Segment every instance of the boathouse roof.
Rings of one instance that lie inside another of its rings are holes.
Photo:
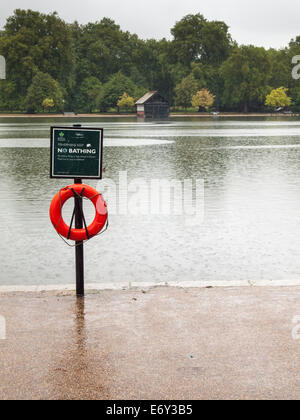
[[[144,104],[158,92],[159,91],[150,91],[148,92],[136,102],[136,105],[142,105]]]

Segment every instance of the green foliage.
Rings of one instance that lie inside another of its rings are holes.
[[[249,106],[253,101],[262,105],[268,90],[268,84],[271,67],[270,59],[265,49],[252,46],[236,47],[232,54],[222,65],[220,69],[220,74],[224,81],[223,103],[226,104],[238,105],[239,107],[243,107],[244,112],[248,112]]]
[[[186,16],[179,21],[175,25],[171,30],[171,34],[172,34],[174,38],[173,46],[175,58],[179,61],[186,65],[190,65],[191,62],[200,60],[203,53],[202,34],[206,21],[203,15],[200,14],[192,15],[191,14]]]
[[[106,82],[111,75],[120,71],[122,67],[126,67],[127,62],[126,51],[125,45],[128,41],[129,34],[121,31],[119,26],[114,23],[111,19],[105,18],[100,22],[90,23],[82,27],[80,31],[77,47],[78,59],[78,72],[77,76],[80,82],[86,78],[93,76],[97,78],[102,82]]]
[[[0,108],[2,111],[11,110],[17,110],[20,108],[19,104],[17,105],[15,99],[17,95],[17,88],[15,83],[11,81],[7,80],[0,80]]]
[[[43,110],[43,106],[44,100],[51,97],[54,103],[54,108],[58,111],[62,110],[63,102],[63,91],[58,82],[53,79],[49,74],[39,72],[33,79],[32,83],[28,89],[25,101],[26,110],[30,112],[40,112]]]
[[[191,98],[198,89],[205,88],[215,96],[215,106],[225,111],[248,110],[263,110],[266,96],[273,90],[285,86],[288,90],[294,107],[300,107],[300,93],[299,83],[291,77],[291,61],[293,56],[300,55],[300,36],[294,37],[287,47],[279,50],[259,48],[252,46],[239,46],[233,42],[226,23],[219,21],[210,21],[200,14],[189,14],[176,23],[171,30],[172,40],[141,40],[137,35],[124,31],[111,19],[105,18],[98,22],[80,25],[76,22],[69,24],[65,23],[56,13],[44,14],[30,10],[17,10],[8,19],[4,28],[0,33],[0,54],[6,58],[7,66],[7,80],[0,80],[0,110],[5,111],[43,110],[43,100],[53,98],[54,107],[49,109],[58,110],[62,108],[62,96],[65,101],[64,108],[81,112],[92,112],[99,109],[104,110],[115,108],[124,92],[136,100],[148,90],[157,90],[168,99],[171,106],[175,102],[178,106],[189,107]],[[51,83],[41,78],[42,87],[37,86],[36,77],[42,78],[40,74],[51,76]],[[56,98],[48,87],[50,83],[55,90]]]
[[[230,34],[229,33],[229,28],[224,22],[218,21],[212,21],[210,22],[206,22],[203,29],[202,36],[203,53],[202,60],[204,64],[208,64],[218,66],[229,57],[233,47],[233,42]]]
[[[280,88],[272,90],[269,95],[267,95],[265,103],[266,106],[275,108],[278,107],[289,107],[291,104],[291,99],[287,94],[287,89],[283,87],[280,87]]]
[[[68,89],[72,86],[73,80],[74,56],[72,35],[68,25],[59,18],[56,13],[47,15],[29,10],[25,11],[19,9],[15,11],[13,16],[8,19],[0,38],[0,54],[6,57],[7,65],[7,73],[9,82],[11,82],[15,88],[13,101],[16,108],[21,108],[25,96],[28,88],[37,72],[47,73],[60,83],[64,88]],[[8,103],[13,98],[4,96]]]
[[[102,88],[102,83],[96,77],[90,76],[83,80],[79,89],[76,95],[76,101],[77,107],[80,111],[85,112],[93,112],[98,106],[98,101],[101,94]]]
[[[271,70],[269,76],[269,84],[271,88],[275,89],[281,87],[279,86],[284,86],[291,87],[293,80],[291,76],[291,58],[288,49],[275,50],[275,49],[268,50],[268,54],[271,64]]]
[[[223,90],[224,88],[224,84],[219,72],[219,67],[208,64],[196,63],[192,63],[192,73],[197,81],[200,88],[206,88],[210,91],[215,95],[215,105],[219,108],[221,103]]]
[[[124,92],[127,92],[131,97],[136,98],[136,94],[139,92],[139,88],[135,85],[133,81],[120,72],[118,72],[110,77],[107,83],[104,84],[100,95],[98,99],[98,103],[101,110],[113,107],[116,107],[120,97],[122,96]],[[143,94],[147,91],[143,88]]]
[[[197,82],[193,75],[194,74],[191,74],[185,78],[176,86],[175,91],[175,103],[177,106],[181,106],[185,108],[186,108],[191,105],[191,100],[193,95],[197,92],[198,88],[199,87]]]
[[[220,65],[229,55],[232,47],[232,40],[228,30],[228,26],[223,22],[214,21],[208,22],[202,14],[190,15],[192,14],[186,16],[174,25],[171,31],[174,38],[173,45],[175,52],[174,54],[179,62],[181,62],[188,66],[193,62],[202,62],[208,64]]]

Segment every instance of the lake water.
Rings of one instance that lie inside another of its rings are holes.
[[[1,262],[0,285],[25,285],[74,284],[74,249],[69,247],[58,237],[49,220],[49,206],[52,198],[60,188],[73,182],[66,180],[50,180],[49,175],[49,129],[51,125],[64,125],[79,122],[84,125],[103,127],[105,132],[104,164],[106,168],[105,177],[119,183],[119,172],[127,171],[128,182],[141,177],[147,187],[153,179],[204,180],[204,219],[202,223],[186,223],[185,215],[155,215],[111,214],[109,231],[85,244],[86,279],[87,283],[126,284],[182,283],[247,282],[265,281],[300,282],[300,120],[291,118],[279,119],[218,119],[175,118],[166,122],[137,122],[135,118],[77,119],[0,119],[0,170]],[[145,186],[144,204],[149,200]],[[95,180],[88,184],[102,188]],[[87,211],[90,218],[92,209],[88,207]]]

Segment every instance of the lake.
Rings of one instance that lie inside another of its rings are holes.
[[[72,180],[50,180],[49,175],[49,134],[51,125],[68,125],[75,122],[94,127],[103,127],[105,140],[104,157],[105,177],[118,186],[121,173],[126,172],[129,184],[136,179],[143,187],[138,196],[146,207],[149,200],[149,187],[153,180],[204,181],[204,218],[191,224],[185,214],[140,214],[111,212],[109,231],[85,244],[86,282],[119,286],[133,284],[231,284],[263,282],[300,283],[300,120],[293,118],[214,118],[174,118],[165,122],[138,122],[133,118],[50,119],[46,118],[0,118],[0,178],[1,258],[0,285],[51,285],[74,284],[74,248],[70,248],[58,237],[49,220],[49,207],[52,198],[60,188],[72,183]],[[90,185],[102,189],[105,184],[87,180]],[[91,220],[93,209],[86,204],[87,215]],[[71,203],[64,213],[65,219],[71,210]],[[121,202],[125,198],[121,196],[116,197]]]

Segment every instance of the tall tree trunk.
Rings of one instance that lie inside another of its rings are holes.
[[[244,113],[248,113],[248,102],[245,102],[244,107]]]

